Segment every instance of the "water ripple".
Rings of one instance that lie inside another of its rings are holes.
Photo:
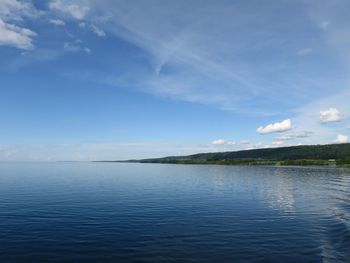
[[[29,164],[0,164],[0,262],[197,262],[350,262],[350,170],[320,167],[255,167],[188,165],[116,164],[89,163]]]

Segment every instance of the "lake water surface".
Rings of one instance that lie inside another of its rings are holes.
[[[0,163],[0,262],[233,262],[350,262],[350,170],[338,168],[286,167],[257,167],[200,165],[135,164],[119,163]]]

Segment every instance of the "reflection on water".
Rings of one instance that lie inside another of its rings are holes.
[[[327,207],[328,213],[325,213],[324,218],[326,218],[328,226],[325,230],[325,234],[322,246],[322,253],[325,259],[325,262],[350,262],[350,215],[350,184],[349,171],[345,169],[339,169],[338,176],[323,186],[330,193],[329,206]]]
[[[342,262],[350,262],[350,169],[310,167],[264,167],[189,165],[133,164],[103,163],[25,163],[8,164],[2,163],[0,167],[0,262],[38,262],[42,261],[59,262],[128,262],[132,261],[151,262]]]
[[[279,209],[286,213],[291,213],[295,212],[294,202],[294,193],[295,193],[292,179],[284,168],[276,168],[274,171],[274,180],[267,180],[264,182],[268,185],[261,189],[265,192],[265,198],[269,205],[273,209]]]

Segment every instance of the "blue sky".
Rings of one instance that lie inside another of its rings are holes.
[[[148,0],[99,0],[58,0],[38,1],[0,0],[0,161],[26,160],[30,161],[65,160],[108,160],[162,156],[214,151],[223,151],[304,144],[347,143],[350,135],[350,81],[350,34],[349,1],[270,1]]]

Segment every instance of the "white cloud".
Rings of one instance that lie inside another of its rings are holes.
[[[337,143],[345,143],[349,142],[349,140],[348,136],[340,134],[338,134],[335,141]]]
[[[330,122],[336,122],[342,120],[340,112],[335,108],[329,108],[328,110],[320,111],[320,118],[321,122],[325,123]]]
[[[58,11],[62,13],[70,16],[78,20],[84,19],[89,10],[89,7],[87,6],[76,3],[73,3],[73,1],[61,0],[54,0],[49,4],[49,8],[52,10]]]
[[[240,140],[239,143],[243,145],[251,144],[250,143],[250,141],[248,140]]]
[[[314,132],[304,131],[300,131],[302,132],[288,133],[283,135],[275,138],[274,140],[277,141],[285,141],[297,139],[302,138],[306,138],[310,137],[313,133]]]
[[[298,50],[297,54],[301,56],[303,56],[309,54],[313,51],[311,48],[306,48]]]
[[[81,50],[81,48],[79,44],[77,44],[70,42],[65,42],[63,46],[64,50],[68,52],[77,52]]]
[[[292,140],[296,137],[295,136],[294,134],[285,134],[287,135],[280,136],[274,139],[277,141],[285,141]]]
[[[288,141],[290,141],[302,138],[306,138],[310,137],[312,133],[311,132],[303,131],[305,132],[295,133],[290,133],[282,135],[283,136],[276,137],[273,139],[272,146],[282,145],[286,143]],[[295,144],[294,142],[293,144]]]
[[[266,145],[262,142],[259,142],[255,144],[254,147],[257,148],[262,148]]]
[[[84,53],[89,54],[91,53],[91,49],[85,46],[84,45],[83,41],[82,41],[79,39],[75,39],[75,41],[73,42],[64,42],[63,47],[64,51],[69,52],[73,52],[71,53],[78,52],[86,52]]]
[[[278,141],[274,141],[273,140],[272,145],[277,146],[283,145],[284,143],[284,141],[282,141],[276,140]]]
[[[19,21],[23,20],[24,17],[33,18],[39,16],[42,12],[37,10],[32,4],[31,1],[6,0],[0,0],[0,16],[2,20],[7,21]]]
[[[50,23],[58,26],[62,26],[66,24],[65,23],[63,20],[57,19],[50,19],[49,21]]]
[[[306,138],[310,137],[313,133],[314,132],[308,131],[302,131],[300,132],[295,134],[295,138]]]
[[[37,34],[31,30],[25,27],[16,25],[19,22],[23,22],[24,18],[34,18],[38,17],[41,13],[32,5],[30,1],[6,0],[0,0],[0,45],[11,46],[21,49],[28,50],[33,48],[33,39]]]
[[[78,24],[80,28],[85,28],[86,27],[86,23],[85,22],[81,22]]]
[[[264,134],[276,132],[284,132],[290,130],[292,127],[292,123],[290,119],[287,119],[280,122],[275,122],[277,123],[270,124],[264,127],[262,126],[258,127],[256,131],[261,134]]]
[[[211,143],[214,145],[222,145],[226,144],[226,141],[222,139],[219,139],[215,140]]]
[[[33,48],[33,39],[37,34],[29,29],[21,27],[11,24],[7,23],[0,19],[0,45],[12,46],[16,47],[20,49],[29,50]]]
[[[350,101],[350,91],[349,89],[344,92],[338,92],[324,98],[316,100],[298,109],[295,116],[293,118],[293,122],[294,132],[299,133],[305,131],[313,132],[313,135],[303,140],[303,143],[312,144],[325,144],[335,140],[334,139],[341,131],[337,128],[341,128],[337,125],[325,125],[325,122],[322,122],[320,118],[320,109],[327,109],[329,105],[337,105],[337,109],[341,114],[341,118],[345,119],[346,116],[350,116],[349,99]],[[344,124],[344,129],[346,126]]]
[[[232,146],[237,144],[233,141],[228,141],[221,139],[216,139],[218,140],[215,140],[211,143],[214,145],[223,145]]]
[[[106,35],[106,33],[101,29],[95,25],[92,24],[90,27],[93,33],[94,33],[98,36],[101,37],[105,37]]]

